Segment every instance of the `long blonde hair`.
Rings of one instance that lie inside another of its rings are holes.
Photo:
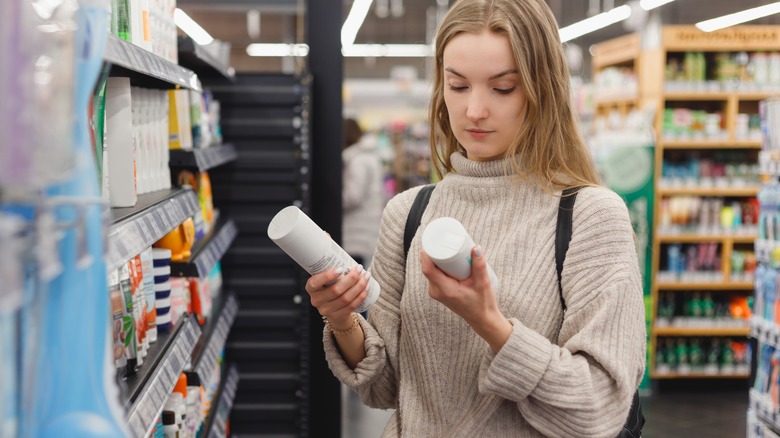
[[[435,167],[440,177],[452,170],[450,155],[457,151],[465,152],[453,134],[443,92],[443,51],[451,39],[462,32],[477,33],[487,30],[508,37],[521,80],[520,86],[527,99],[525,119],[505,156],[510,157],[512,171],[522,179],[535,179],[547,190],[557,190],[567,187],[600,185],[599,178],[573,112],[568,69],[554,16],[543,0],[458,0],[450,9],[438,30],[435,40],[435,80],[429,114],[430,120],[430,146]]]

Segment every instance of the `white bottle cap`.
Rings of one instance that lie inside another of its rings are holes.
[[[425,228],[422,238],[422,246],[426,253],[440,269],[450,276],[459,280],[465,280],[471,276],[472,260],[471,253],[475,243],[463,225],[456,219],[449,217],[441,217],[430,222]],[[491,267],[487,265],[488,272],[493,288],[498,287],[498,279]]]

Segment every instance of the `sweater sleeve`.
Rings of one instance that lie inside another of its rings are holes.
[[[399,342],[401,326],[400,307],[401,297],[405,283],[406,261],[403,251],[403,234],[407,216],[419,188],[413,188],[395,197],[388,204],[383,214],[379,240],[371,269],[372,275],[380,285],[380,295],[377,301],[369,310],[370,323],[361,317],[359,321],[365,335],[366,356],[352,371],[343,359],[331,332],[325,328],[323,341],[327,360],[330,368],[336,377],[349,387],[357,391],[364,403],[371,407],[386,409],[397,408],[398,391],[397,387],[399,356]]]
[[[557,344],[512,318],[513,330],[505,345],[497,354],[488,349],[483,358],[479,379],[480,391],[514,401],[523,417],[536,429],[549,436],[615,437],[626,420],[633,396],[644,372],[646,347],[643,294],[631,225],[626,207],[621,198],[607,189],[586,189],[579,194],[575,205],[572,241],[564,265],[562,286],[567,308]]]

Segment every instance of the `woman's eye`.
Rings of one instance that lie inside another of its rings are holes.
[[[458,86],[450,85],[449,87],[451,91],[459,92],[464,90],[468,88],[467,86]]]
[[[515,87],[510,87],[512,88],[504,88],[506,89],[498,88],[494,89],[497,93],[507,95],[505,94],[509,94],[515,90]]]

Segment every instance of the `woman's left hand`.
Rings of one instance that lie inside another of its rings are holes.
[[[472,250],[472,272],[470,277],[464,280],[458,280],[449,276],[437,267],[424,251],[420,252],[422,271],[429,281],[429,295],[465,320],[476,332],[487,341],[496,352],[503,346],[512,331],[512,325],[499,309],[488,273],[486,260],[480,246],[475,246]]]

